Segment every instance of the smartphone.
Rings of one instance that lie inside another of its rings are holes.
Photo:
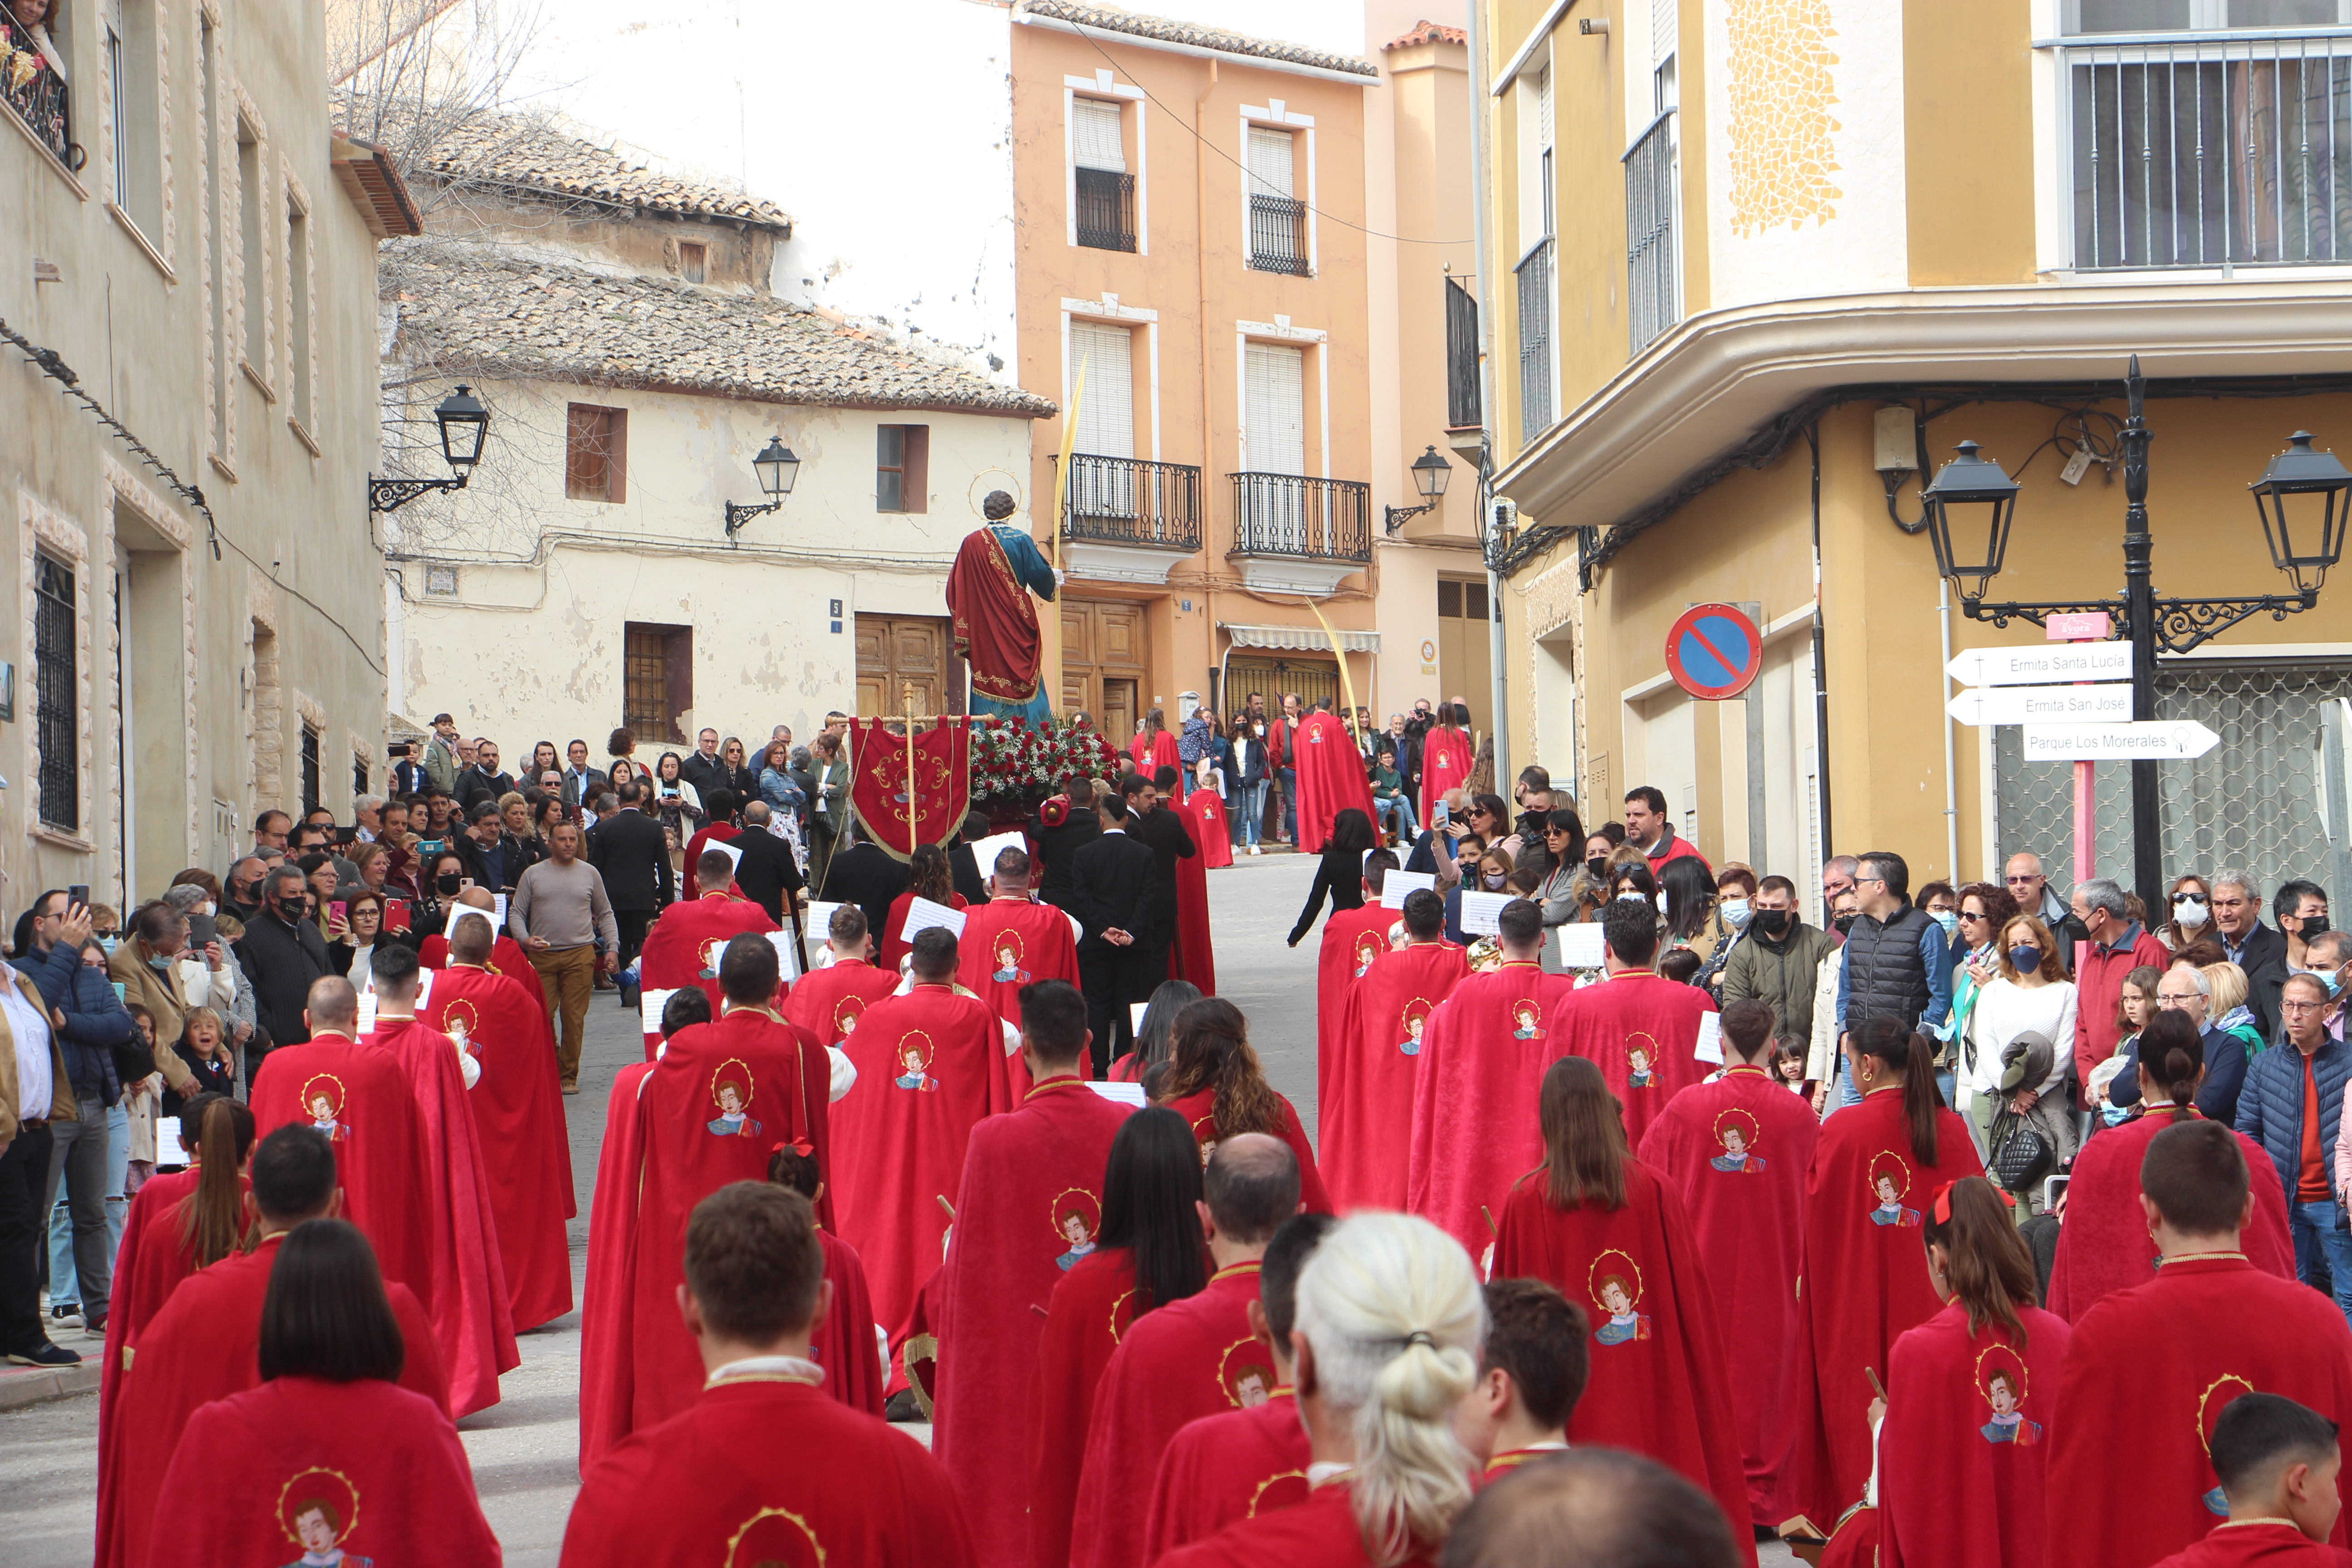
[[[90,900],[90,889],[88,884],[75,884],[68,887],[68,893],[69,903],[87,908]]]
[[[327,918],[331,921],[349,921],[352,917],[352,907],[340,899],[330,899],[327,902]]]
[[[217,940],[217,924],[215,916],[193,912],[188,918],[188,942],[191,948],[198,950]]]
[[[437,856],[444,847],[444,841],[437,838],[419,839],[416,848],[419,854],[425,857]]]
[[[407,932],[411,928],[410,906],[405,900],[393,899],[385,901],[383,925],[385,931],[397,933]]]

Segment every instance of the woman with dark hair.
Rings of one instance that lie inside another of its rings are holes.
[[[1859,1100],[1824,1121],[1809,1165],[1804,1222],[1805,1262],[1798,1285],[1800,1330],[1791,1428],[1798,1436],[1783,1475],[1782,1502],[1817,1521],[1834,1521],[1863,1492],[1872,1464],[1871,1431],[1863,1415],[1874,1394],[1866,1369],[1882,1369],[1895,1339],[1933,1315],[1939,1304],[1919,1263],[1916,1237],[1926,1202],[1952,1180],[1983,1174],[1966,1121],[1941,1105],[1930,1042],[1904,1021],[1884,1015],[1870,1016],[1846,1037],[1845,1052]]]
[[[1379,844],[1369,816],[1360,808],[1349,807],[1336,813],[1330,834],[1322,847],[1316,878],[1298,919],[1286,942],[1294,949],[1319,917],[1327,895],[1334,911],[1362,908],[1363,857]]]
[[[1143,1073],[1156,1064],[1171,1059],[1176,1018],[1187,1005],[1202,998],[1200,988],[1180,978],[1164,981],[1153,991],[1135,1034],[1134,1048],[1109,1066],[1108,1080],[1123,1082],[1140,1081]]]
[[[1081,1466],[1096,1389],[1113,1352],[1136,1317],[1196,1294],[1206,1286],[1209,1271],[1196,1205],[1202,1198],[1202,1165],[1192,1133],[1181,1116],[1162,1107],[1147,1107],[1127,1119],[1113,1142],[1106,1167],[1095,1250],[1076,1262],[1053,1289],[1039,1344],[1027,1444],[1033,1484],[1030,1510],[1033,1562],[1066,1562]]]
[[[898,973],[901,961],[911,952],[910,942],[902,935],[916,898],[960,910],[967,907],[966,900],[952,888],[952,872],[946,851],[936,845],[918,845],[908,863],[912,884],[894,899],[887,912],[877,960],[877,966],[893,974]]]
[[[880,1417],[884,1409],[884,1391],[870,1293],[863,1263],[854,1247],[820,1225],[816,1234],[824,1256],[824,1279],[833,1283],[834,1293],[829,1312],[812,1343],[813,1358],[829,1371],[824,1385],[826,1393],[847,1406]],[[772,1145],[767,1175],[769,1183],[796,1190],[816,1205],[825,1188],[813,1146],[805,1139]]]
[[[1580,888],[1590,880],[1589,869],[1583,858],[1589,840],[1574,810],[1557,806],[1544,819],[1541,838],[1543,859],[1537,896],[1547,928],[1586,919],[1586,910]]]
[[[1238,1007],[1222,998],[1205,997],[1189,1005],[1177,1016],[1171,1071],[1160,1099],[1186,1120],[1198,1142],[1203,1167],[1220,1140],[1244,1132],[1261,1132],[1281,1139],[1291,1147],[1299,1166],[1301,1203],[1307,1212],[1333,1213],[1302,1125],[1291,1103],[1265,1080],[1258,1057],[1248,1042],[1246,1020]]]
[[[501,1551],[480,1509],[467,1455],[447,1415],[429,1399],[398,1385],[405,1347],[372,1249],[357,1227],[339,1219],[313,1219],[296,1226],[279,1244],[261,1312],[258,1355],[261,1386],[205,1405],[190,1418],[164,1476],[161,1495],[176,1500],[166,1527],[156,1531],[150,1561],[158,1566],[282,1561],[290,1538],[307,1563],[496,1563]],[[220,1485],[222,1476],[241,1477],[243,1485]]]
[[[2162,921],[2156,928],[2158,935],[2176,955],[2195,942],[2211,937],[2213,930],[2210,914],[2211,895],[2208,880],[2193,873],[2176,878],[2168,893]]]
[[[1958,893],[1956,935],[1953,940],[1953,1002],[1948,1023],[1948,1037],[1961,1042],[1956,1069],[1959,1079],[1966,1081],[1975,1070],[1969,1033],[1971,1016],[1984,988],[2000,976],[1999,942],[2000,933],[2019,912],[2014,898],[1998,885],[1987,881],[1963,885]]]
[[[2158,1010],[2138,1037],[2140,1098],[2125,1121],[2091,1139],[2074,1162],[2050,1280],[2050,1308],[2069,1322],[2079,1322],[2090,1307],[2110,1293],[2148,1282],[2158,1255],[2140,1205],[2140,1170],[2148,1144],[2162,1129],[2203,1116],[2195,1104],[2208,1068],[2204,1039],[2189,1013],[2175,1007]],[[2241,1247],[2253,1266],[2284,1279],[2296,1278],[2285,1194],[2274,1162],[2258,1156],[2260,1147],[2243,1134],[2236,1134],[2246,1158],[2253,1200],[2253,1215],[2242,1232]]]
[[[543,740],[534,744],[530,767],[523,777],[535,784],[548,772],[561,772],[562,764],[557,749],[551,741]]]
[[[653,806],[661,823],[673,831],[683,845],[708,818],[698,787],[683,777],[682,760],[676,751],[664,751],[657,759],[653,780]]]
[[[1590,1372],[1566,1426],[1570,1446],[1606,1445],[1639,1452],[1673,1468],[1709,1493],[1731,1521],[1749,1517],[1747,1479],[1730,1413],[1733,1400],[1723,1341],[1681,1192],[1672,1180],[1633,1156],[1627,1145],[1622,1104],[1593,1061],[1570,1055],[1552,1063],[1542,1079],[1539,1112],[1546,1163],[1517,1181],[1499,1216],[1490,1277],[1536,1279],[1552,1285],[1591,1314]]]
[[[722,742],[719,755],[730,792],[739,803],[755,797],[758,793],[756,771],[750,765],[745,745],[739,738],[729,736]]]
[[[1666,950],[1687,949],[1696,953],[1704,964],[1728,935],[1720,921],[1715,879],[1704,861],[1695,857],[1678,857],[1665,861],[1657,870],[1657,879],[1666,900],[1664,912]]]
[[[2038,1283],[2032,1258],[2003,1195],[1981,1177],[1952,1182],[1925,1199],[1921,1226],[1927,1281],[1944,1307],[1895,1341],[1887,1357],[1884,1399],[1872,1401],[1870,1415],[1885,1417],[1878,1432],[1878,1561],[1908,1568],[2023,1568],[2042,1563],[2045,1513],[2045,1484],[2052,1420],[2066,1418],[2055,1398],[2071,1330],[2063,1321],[2036,1305]]]

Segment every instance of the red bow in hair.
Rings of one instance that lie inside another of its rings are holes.
[[[813,1144],[804,1138],[799,1138],[787,1142],[778,1142],[772,1145],[771,1155],[782,1152],[788,1149],[804,1158],[813,1156]]]
[[[1951,1190],[1960,1181],[1971,1178],[1957,1178],[1945,1184],[1937,1191],[1931,1206],[1934,1222],[1939,1226],[1949,1225],[1951,1218]],[[2012,1209],[2016,1206],[2015,1198],[2006,1191],[1994,1186],[1993,1190],[2004,1204]]]

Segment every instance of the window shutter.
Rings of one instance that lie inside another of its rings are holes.
[[[1252,342],[1245,345],[1245,433],[1248,471],[1299,475],[1304,473],[1303,352],[1294,347]]]
[[[1538,81],[1538,147],[1544,149],[1554,147],[1554,107],[1552,76],[1550,67],[1547,66],[1539,72]]]
[[[1074,384],[1079,365],[1085,364],[1085,384],[1077,409],[1076,451],[1127,459],[1134,456],[1132,333],[1125,327],[1075,320],[1071,324],[1071,370]]]
[[[1289,199],[1295,195],[1294,158],[1294,137],[1286,131],[1251,126],[1247,146],[1251,193]]]
[[[1678,0],[1651,0],[1653,47],[1653,69],[1662,67],[1675,55],[1678,39]]]
[[[573,404],[568,406],[566,453],[566,495],[577,499],[592,498],[602,491],[603,471],[596,451],[600,411],[593,407]]]
[[[1118,104],[1099,100],[1078,98],[1072,101],[1075,160],[1077,167],[1125,173],[1120,108]]]

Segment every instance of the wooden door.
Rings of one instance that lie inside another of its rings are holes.
[[[1084,710],[1092,716],[1099,731],[1115,743],[1125,744],[1141,716],[1140,693],[1149,678],[1148,606],[1139,602],[1066,598],[1061,601],[1064,633],[1063,714]]]
[[[1101,679],[1101,701],[1097,712],[1099,731],[1116,743],[1124,746],[1134,737],[1141,717],[1138,698],[1139,685],[1135,679],[1110,677]]]
[[[892,715],[905,710],[904,686],[914,686],[914,710],[920,715],[961,711],[965,706],[963,662],[952,654],[949,622],[943,617],[878,616],[860,614],[855,618],[857,666],[857,710],[860,716]]]

